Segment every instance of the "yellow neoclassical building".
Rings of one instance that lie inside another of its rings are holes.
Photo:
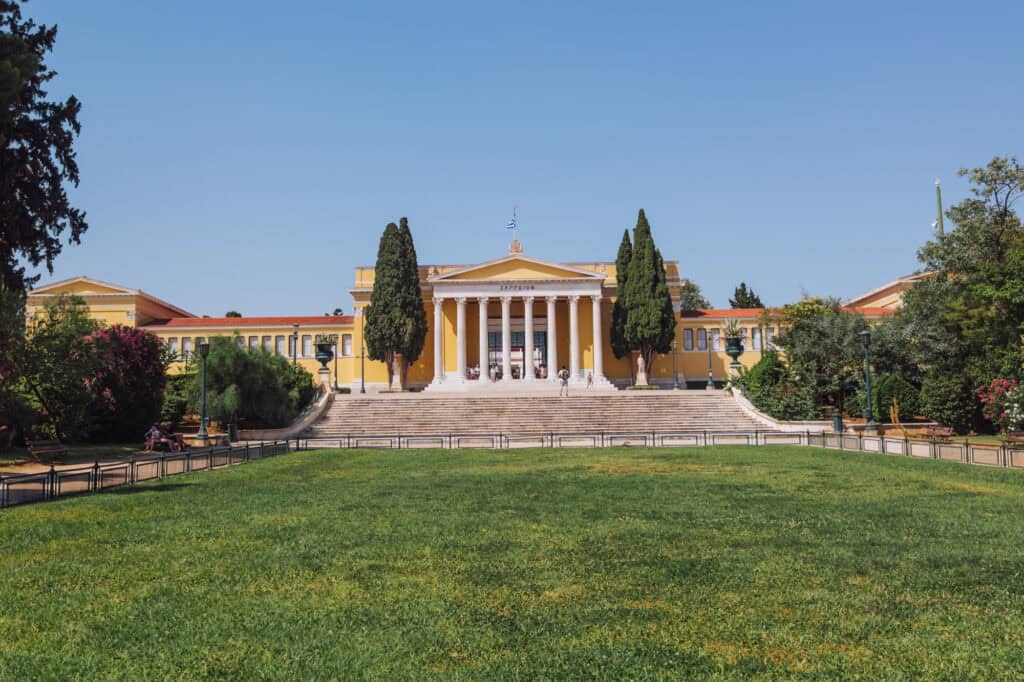
[[[585,385],[590,379],[594,390],[610,390],[630,384],[630,359],[613,357],[608,333],[612,306],[617,295],[615,265],[611,262],[550,262],[528,257],[516,241],[504,257],[475,264],[421,265],[420,280],[429,329],[423,351],[410,367],[406,386],[434,391],[514,390],[543,391],[553,386],[558,368],[567,367],[574,383]],[[355,268],[353,315],[289,316],[220,318],[199,317],[142,291],[81,276],[52,283],[30,291],[27,313],[33,316],[48,298],[67,293],[82,296],[94,317],[108,324],[118,323],[147,329],[162,339],[178,358],[171,371],[182,371],[193,365],[193,351],[201,341],[216,336],[234,336],[241,347],[284,355],[316,374],[320,366],[314,357],[317,336],[336,335],[335,359],[328,365],[331,383],[354,390],[378,391],[387,388],[387,367],[364,356],[363,341],[364,309],[369,305],[374,279],[373,266]],[[703,386],[711,375],[717,382],[727,378],[730,359],[725,353],[724,324],[735,319],[742,328],[744,352],[738,361],[747,368],[758,361],[778,330],[764,323],[763,309],[722,309],[683,311],[679,303],[682,281],[677,261],[665,261],[667,280],[677,317],[675,351],[657,357],[649,373],[652,384]],[[891,314],[891,306],[864,305],[860,300],[853,308],[871,319]]]

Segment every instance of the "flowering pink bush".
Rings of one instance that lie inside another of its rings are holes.
[[[1016,379],[996,378],[989,385],[980,387],[978,391],[978,396],[981,403],[984,416],[1003,431],[1018,430],[1024,427],[1024,387],[1020,386]]]
[[[149,331],[118,325],[97,330],[90,338],[99,357],[99,368],[95,375],[87,380],[92,396],[91,412],[93,436],[96,440],[122,441],[141,438],[141,434],[159,418],[166,381],[165,349],[159,339]]]

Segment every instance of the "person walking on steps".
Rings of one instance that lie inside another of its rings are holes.
[[[563,365],[558,374],[560,382],[560,397],[563,396],[568,397],[569,393],[569,378],[570,374],[567,368]]]

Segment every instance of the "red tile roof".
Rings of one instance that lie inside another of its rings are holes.
[[[681,312],[681,318],[718,319],[757,319],[766,311],[762,308],[750,308],[746,309],[701,309]],[[857,313],[869,317],[886,316],[894,314],[896,310],[878,307],[843,307],[842,311]]]
[[[155,320],[144,326],[146,328],[193,328],[216,327],[290,327],[295,324],[302,326],[336,326],[349,324],[353,323],[353,316],[349,315],[337,316],[323,315],[321,316],[294,316],[211,318],[173,318],[161,320]]]

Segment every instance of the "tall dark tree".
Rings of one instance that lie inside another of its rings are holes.
[[[44,62],[45,55],[53,49],[57,28],[36,24],[30,19],[23,19],[19,1],[0,0],[0,280],[11,289],[25,290],[39,278],[26,276],[24,260],[33,266],[44,264],[51,273],[53,261],[62,249],[61,237],[66,236],[70,243],[78,243],[87,226],[84,213],[70,205],[64,182],[78,186],[79,174],[73,142],[80,131],[78,118],[80,103],[73,95],[63,102],[48,101],[44,85],[56,75]]]
[[[612,309],[610,333],[610,346],[615,357],[620,359],[629,356],[630,348],[625,336],[626,312],[625,300],[629,266],[632,255],[632,243],[631,243],[628,229],[624,231],[615,262],[616,266],[617,295]],[[632,375],[632,364],[630,363],[631,373]]]
[[[664,263],[659,250],[655,245],[645,213],[640,209],[633,237],[633,251],[628,270],[625,294],[626,321],[625,326],[625,339],[631,349],[638,351],[649,373],[656,353],[666,353],[670,350],[675,326],[675,317],[664,271]]]
[[[228,318],[240,318],[243,316],[238,311],[232,310],[230,310],[225,313],[225,317]]]
[[[734,290],[734,296],[728,300],[732,309],[740,309],[763,308],[764,306],[761,300],[752,288],[748,288],[745,282],[741,282],[739,286]]]
[[[386,363],[389,387],[392,383],[395,358],[400,349],[403,329],[401,297],[402,287],[402,238],[395,223],[389,223],[380,237],[370,304],[366,309],[364,334],[368,357]]]
[[[403,318],[402,331],[399,345],[401,377],[402,385],[405,386],[409,367],[422,353],[428,329],[420,282],[418,260],[407,218],[400,218],[399,233],[401,248],[401,314]]]
[[[711,308],[712,306],[708,299],[704,295],[699,285],[691,280],[687,279],[682,281],[680,289],[680,309],[684,311],[690,311]]]

